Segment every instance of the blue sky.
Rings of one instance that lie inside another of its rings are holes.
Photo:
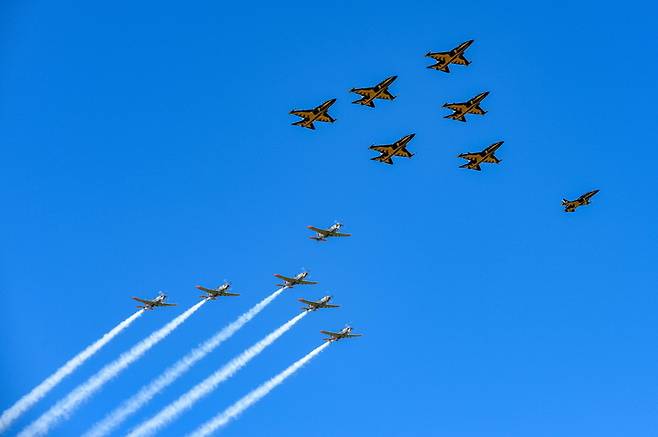
[[[78,435],[169,364],[275,289],[273,273],[293,274],[305,267],[321,285],[289,290],[247,326],[144,409],[121,430],[126,432],[297,312],[296,298],[333,294],[341,309],[314,313],[162,434],[187,433],[320,343],[319,330],[353,324],[365,337],[335,344],[220,434],[224,435],[351,436],[653,436],[658,428],[656,353],[658,177],[651,157],[658,141],[654,106],[658,65],[654,2],[601,3],[459,2],[333,2],[329,5],[202,2],[11,2],[0,5],[0,139],[0,191],[3,201],[0,277],[0,402],[2,410],[135,309],[130,297],[166,291],[180,307],[148,313],[44,399],[12,429],[19,430],[106,363],[198,300],[194,285],[232,280],[240,298],[213,301],[53,431],[55,435]],[[467,39],[476,39],[467,56],[473,63],[446,74],[426,69],[425,52],[447,50]],[[390,90],[399,97],[372,109],[350,104],[349,88],[368,86],[393,74],[400,76]],[[339,99],[330,112],[338,121],[311,131],[291,126],[290,109],[311,107],[333,97]],[[486,89],[492,93],[482,105],[489,112],[464,124],[444,119],[443,102],[464,100]],[[388,167],[371,161],[370,145],[391,142],[412,131],[416,136],[408,148],[416,155]],[[503,162],[477,173],[458,168],[457,153],[477,150],[498,140],[506,141],[498,153]],[[339,219],[354,237],[319,245],[309,239],[305,225],[327,226]],[[599,188],[592,205],[565,215],[559,200]]]

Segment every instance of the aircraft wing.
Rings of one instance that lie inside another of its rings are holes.
[[[311,306],[315,306],[319,304],[316,302],[310,301],[302,298],[301,297],[298,301],[305,304]]]
[[[474,161],[480,158],[482,154],[478,153],[463,153],[457,156],[460,158],[461,158],[469,160]]]
[[[317,116],[316,121],[326,122],[330,122],[330,123],[335,121],[336,120],[327,114],[325,113]]]
[[[444,62],[448,60],[450,55],[446,52],[437,52],[433,53],[428,53],[426,56],[434,59],[439,62],[442,61]]]
[[[133,297],[131,298],[141,303],[148,305],[153,305],[154,303],[154,301],[142,299],[137,297]]]
[[[223,292],[223,295],[226,296],[239,296],[240,294],[235,293]]]
[[[216,290],[212,290],[202,286],[198,285],[196,288],[204,292],[208,293],[212,293],[216,292]]]
[[[176,304],[162,303],[158,303],[157,306],[169,307],[176,306],[178,305]]]
[[[351,235],[352,234],[344,233],[333,233],[332,236],[337,237],[350,237]]]
[[[378,146],[374,145],[369,147],[372,150],[374,150],[387,155],[392,153],[394,149],[391,145],[384,145]]]
[[[486,113],[483,109],[478,106],[473,106],[469,111],[470,113],[479,115],[483,115]]]
[[[313,111],[309,110],[293,110],[289,112],[291,113],[289,114],[294,115],[307,119],[311,118],[313,114]]]
[[[340,333],[334,332],[329,331],[321,330],[320,333],[333,337],[336,337],[340,335]]]
[[[340,306],[338,305],[328,304],[324,304],[324,307],[327,308],[336,308]]]
[[[294,278],[285,277],[285,276],[279,274],[275,274],[274,276],[285,281],[292,282],[296,281],[295,280]]]
[[[344,337],[348,338],[359,337],[363,335],[361,334],[348,334]]]
[[[400,149],[395,152],[396,157],[397,156],[406,157],[406,158],[410,158],[414,155],[412,153],[405,149]]]
[[[500,159],[493,155],[490,155],[483,160],[483,162],[488,163],[496,163],[496,164],[500,162]]]
[[[387,90],[383,90],[377,97],[377,98],[387,100],[393,100],[395,97]]]
[[[311,285],[318,284],[318,282],[302,280],[297,280],[296,283],[299,284]]]
[[[391,165],[393,164],[393,161],[389,155],[382,155],[380,156],[379,156],[371,158],[371,160],[373,160]]]
[[[374,89],[372,88],[354,88],[350,91],[352,92],[361,95],[365,97],[369,97],[373,95],[374,93]]]
[[[307,228],[315,232],[325,235],[329,234],[329,231],[311,226],[308,226]]]
[[[457,112],[464,112],[469,107],[465,104],[461,103],[448,103],[443,106]]]
[[[463,54],[452,59],[451,62],[452,63],[459,65],[468,65],[469,63],[463,56]]]

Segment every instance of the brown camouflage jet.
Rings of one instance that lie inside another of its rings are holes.
[[[466,122],[465,114],[470,114],[483,115],[487,113],[479,105],[489,94],[489,92],[484,92],[479,94],[466,102],[460,103],[447,103],[442,106],[451,109],[453,113],[444,117],[445,118]]]
[[[590,199],[600,191],[597,188],[596,190],[590,191],[580,196],[576,199],[572,201],[562,198],[562,205],[565,207],[564,212],[575,212],[576,209],[581,206],[590,204]]]
[[[463,153],[457,156],[459,157],[468,160],[469,162],[460,166],[460,168],[465,168],[474,170],[481,171],[480,164],[485,163],[492,163],[497,164],[501,161],[494,154],[499,147],[505,142],[501,141],[493,144],[489,146],[480,152],[468,153]]]
[[[336,99],[331,99],[312,109],[306,110],[294,110],[290,111],[290,115],[295,115],[303,119],[291,124],[294,125],[303,127],[314,130],[315,129],[314,122],[327,122],[332,123],[336,120],[329,115],[328,112],[329,107],[335,103]]]
[[[426,67],[428,68],[450,73],[449,64],[465,65],[466,66],[471,63],[464,56],[465,51],[475,40],[470,40],[461,44],[455,48],[447,52],[429,52],[424,56],[433,58],[437,63]]]
[[[367,88],[353,88],[349,91],[363,96],[358,100],[354,101],[351,103],[359,104],[370,107],[375,107],[374,99],[392,100],[396,98],[388,91],[388,87],[396,80],[397,76],[391,76],[373,87]]]

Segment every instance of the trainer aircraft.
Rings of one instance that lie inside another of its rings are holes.
[[[327,241],[326,239],[330,237],[348,237],[352,234],[342,233],[338,232],[343,225],[340,223],[335,223],[327,229],[323,229],[311,226],[307,226],[307,228],[317,233],[315,235],[308,238],[318,241]]]
[[[487,113],[479,106],[483,99],[489,95],[489,92],[484,92],[462,103],[446,103],[442,106],[451,109],[453,113],[444,117],[459,121],[466,122],[465,114],[470,114],[483,115]]]
[[[292,277],[288,277],[278,274],[273,275],[278,278],[283,280],[285,282],[282,284],[277,284],[277,286],[291,288],[296,285],[313,285],[319,282],[307,281],[305,279],[309,273],[304,271],[291,278]]]
[[[157,297],[151,300],[138,298],[139,297],[131,297],[135,300],[143,304],[136,307],[146,310],[152,310],[157,307],[165,307],[176,306],[176,304],[172,304],[166,303],[167,295],[161,292],[160,292]]]
[[[351,326],[347,326],[338,332],[326,331],[322,330],[321,333],[330,336],[323,340],[331,342],[340,340],[346,338],[350,338],[359,337],[363,334],[351,334],[353,328]]]
[[[374,101],[375,99],[392,100],[396,98],[388,91],[388,87],[396,80],[397,76],[391,76],[373,87],[367,88],[353,88],[349,91],[363,96],[358,100],[352,102],[352,103],[364,105],[370,107],[375,107]]]
[[[469,153],[463,153],[457,156],[459,157],[468,160],[469,162],[460,166],[460,168],[465,168],[474,170],[479,171],[481,170],[480,164],[485,163],[492,163],[497,164],[501,161],[494,154],[499,147],[505,142],[501,141],[493,144],[489,146],[483,150],[479,152]]]
[[[295,115],[303,119],[291,124],[314,130],[315,129],[314,122],[327,122],[332,123],[336,121],[328,113],[329,107],[335,103],[336,99],[331,99],[312,109],[304,110],[294,110],[290,111],[290,114]]]
[[[380,155],[370,159],[391,165],[394,163],[392,159],[394,156],[410,158],[414,155],[406,149],[408,143],[414,138],[415,134],[409,134],[392,144],[382,145],[373,145],[368,148],[372,149],[380,153]]]
[[[340,306],[328,303],[333,297],[328,295],[323,297],[317,301],[311,301],[301,298],[297,300],[303,303],[308,306],[302,308],[302,310],[307,311],[315,311],[322,308],[336,308]]]
[[[572,201],[565,199],[562,200],[562,206],[565,206],[564,212],[575,212],[576,209],[581,206],[590,204],[590,199],[600,191],[597,188],[596,190],[590,191],[580,196],[576,199]]]
[[[203,299],[214,300],[222,296],[240,296],[236,293],[231,293],[227,291],[231,286],[230,282],[226,282],[221,285],[213,289],[207,288],[197,284],[196,288],[202,291],[207,294],[198,296]]]
[[[428,68],[450,73],[449,64],[465,65],[466,66],[471,63],[464,56],[465,51],[475,40],[470,40],[461,44],[448,52],[429,52],[424,56],[433,58],[436,62],[436,63],[427,67]]]

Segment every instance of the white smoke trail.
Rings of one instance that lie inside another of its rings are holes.
[[[61,382],[62,380],[73,372],[115,337],[129,326],[140,316],[144,313],[142,309],[129,317],[120,323],[95,342],[87,347],[81,352],[66,363],[42,382],[0,415],[0,434],[8,429],[11,425],[17,419]]]
[[[147,403],[162,390],[171,384],[194,365],[235,333],[260,312],[279,295],[283,292],[285,288],[280,288],[257,304],[196,348],[191,351],[149,384],[142,387],[139,392],[134,395],[109,414],[102,420],[94,425],[92,429],[84,434],[84,437],[99,437],[107,435],[134,413]]]
[[[314,357],[331,344],[331,341],[321,345],[299,360],[294,363],[286,369],[246,395],[224,411],[202,425],[187,437],[204,437],[211,434],[218,429],[226,424],[265,396],[272,390]]]
[[[219,384],[232,376],[252,359],[264,350],[305,316],[309,313],[304,311],[269,334],[261,340],[243,352],[166,407],[150,419],[144,422],[128,434],[131,437],[150,435],[154,433],[164,426],[171,422],[186,410],[192,407],[196,401],[212,392]]]
[[[80,404],[91,396],[106,383],[115,377],[173,331],[208,301],[204,299],[134,346],[129,350],[120,355],[117,359],[104,367],[84,383],[78,386],[65,397],[59,401],[35,421],[19,433],[19,437],[24,437],[42,435],[48,432],[51,427],[63,419],[67,419]]]

